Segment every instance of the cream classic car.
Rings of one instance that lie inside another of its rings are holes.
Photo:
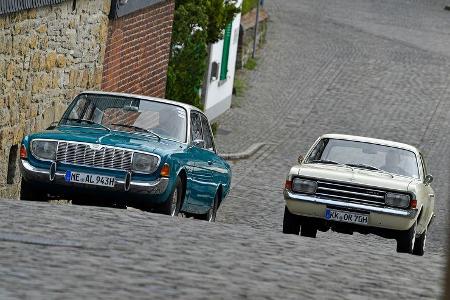
[[[319,138],[304,157],[300,156],[298,165],[293,166],[290,170],[285,183],[284,196],[286,203],[283,225],[283,233],[312,237],[316,237],[317,231],[326,231],[331,229],[338,232],[351,234],[357,232],[364,234],[372,233],[386,238],[397,239],[397,252],[410,253],[420,255],[424,253],[427,231],[434,216],[434,192],[430,185],[434,178],[427,171],[423,156],[414,146],[385,140],[346,135],[328,134]]]

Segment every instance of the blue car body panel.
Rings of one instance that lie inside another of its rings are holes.
[[[162,166],[167,163],[170,167],[169,183],[164,193],[149,195],[133,195],[132,191],[120,193],[120,197],[129,197],[137,200],[139,204],[151,206],[166,201],[175,187],[177,176],[186,176],[185,196],[182,211],[199,214],[204,214],[209,210],[217,192],[221,194],[221,200],[225,199],[230,189],[231,171],[229,164],[214,152],[209,150],[192,146],[188,144],[162,138],[161,140],[149,134],[135,132],[111,131],[92,125],[80,126],[58,125],[53,129],[29,135],[24,138],[22,143],[27,150],[28,156],[27,161],[32,166],[41,169],[49,170],[53,162],[36,159],[30,152],[30,142],[35,139],[45,139],[61,141],[67,141],[96,144],[121,148],[158,155],[161,159],[158,169],[151,174],[132,173],[131,179],[141,182],[151,182],[159,179]],[[112,176],[117,180],[125,180],[128,170],[112,170],[80,165],[73,165],[57,162],[57,172],[64,173],[68,171],[97,174],[97,175]],[[73,185],[73,189],[84,190],[83,184]],[[49,182],[48,192],[52,194],[52,186]]]

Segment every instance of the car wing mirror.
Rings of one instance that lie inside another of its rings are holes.
[[[428,185],[428,184],[432,183],[434,179],[432,175],[430,174],[429,174],[425,176],[424,180],[424,184]]]
[[[191,145],[192,145],[199,148],[204,148],[205,146],[205,141],[202,139],[196,139],[192,141]]]
[[[304,156],[300,154],[298,157],[298,163],[301,164],[302,164],[303,160],[304,160]]]

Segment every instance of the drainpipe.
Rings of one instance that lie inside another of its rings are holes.
[[[255,58],[257,43],[257,37],[258,31],[259,19],[260,1],[260,0],[257,1],[256,18],[255,23],[254,36],[253,47],[252,58]]]

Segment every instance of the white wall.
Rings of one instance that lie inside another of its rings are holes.
[[[239,33],[241,14],[237,14],[232,24],[229,54],[228,65],[228,70],[227,79],[219,81],[221,64],[218,73],[219,75],[215,80],[211,80],[211,67],[214,61],[220,64],[222,60],[223,44],[223,39],[212,45],[209,58],[208,81],[205,96],[204,110],[209,119],[212,120],[216,118],[230,108],[231,102],[235,70]],[[241,6],[243,0],[238,0],[237,6]]]

